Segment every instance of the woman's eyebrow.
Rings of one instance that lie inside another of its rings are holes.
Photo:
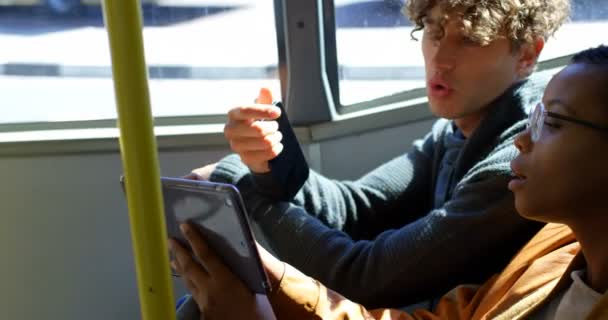
[[[576,116],[578,114],[574,111],[576,110],[570,106],[559,99],[552,99],[547,102],[546,105],[548,111],[552,111],[553,110],[548,110],[557,107],[561,107],[561,109],[565,110],[566,113],[572,116]]]

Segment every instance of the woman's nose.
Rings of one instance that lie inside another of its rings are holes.
[[[533,143],[531,139],[531,132],[530,128],[526,128],[525,130],[517,135],[514,141],[514,143],[516,147],[521,153],[525,153],[530,151],[532,147]]]

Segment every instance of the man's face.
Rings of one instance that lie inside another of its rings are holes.
[[[472,41],[463,33],[461,20],[454,14],[449,14],[445,24],[441,24],[443,14],[439,6],[435,6],[425,19],[425,25],[422,40],[422,48],[425,66],[427,85],[427,91],[431,112],[440,117],[456,120],[456,125],[466,134],[473,131],[485,114],[485,107],[520,78],[520,56],[519,52],[513,52],[509,40],[502,38],[495,40],[486,46],[482,46]]]

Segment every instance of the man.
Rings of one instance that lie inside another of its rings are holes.
[[[252,217],[264,231],[271,246],[280,258],[348,298],[369,307],[399,307],[439,295],[459,283],[479,283],[506,265],[509,259],[543,225],[520,218],[513,207],[513,196],[506,188],[511,175],[508,163],[518,154],[512,139],[525,128],[526,109],[538,100],[543,86],[528,80],[546,40],[562,23],[568,15],[568,0],[510,1],[410,0],[406,6],[409,17],[423,33],[422,42],[430,110],[440,118],[425,138],[416,142],[410,152],[388,162],[354,182],[333,181],[311,171],[308,180],[291,203],[277,202],[275,197],[285,186],[277,185],[267,162],[282,151],[281,136],[274,121],[254,121],[258,119],[275,119],[279,113],[272,105],[258,105],[236,108],[231,111],[225,132],[233,150],[241,157],[230,156],[215,164],[194,171],[192,177],[236,184],[242,192]]]

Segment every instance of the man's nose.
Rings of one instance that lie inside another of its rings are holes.
[[[437,41],[436,49],[435,53],[433,57],[433,62],[435,66],[438,70],[444,71],[448,71],[453,69],[455,65],[456,55],[456,51],[454,47],[445,38]]]

